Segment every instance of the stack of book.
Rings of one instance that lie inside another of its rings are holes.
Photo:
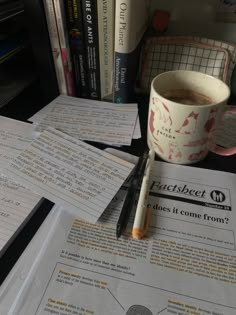
[[[139,64],[140,50],[143,36],[147,28],[149,14],[150,0],[43,0],[54,62],[57,78],[59,90],[61,94],[91,99],[112,101],[116,103],[125,103],[133,101],[133,98],[136,76]]]

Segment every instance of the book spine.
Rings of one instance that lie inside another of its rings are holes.
[[[48,26],[48,30],[51,47],[54,64],[57,80],[59,90],[60,94],[63,94],[68,95],[67,90],[66,81],[65,77],[61,51],[60,47],[59,38],[58,34],[56,21],[55,12],[52,0],[43,0],[44,7],[47,24]]]
[[[115,0],[103,0],[97,2],[98,22],[99,49],[100,71],[101,96],[101,99],[112,100],[113,78],[113,68],[114,46],[114,36],[115,14]]]
[[[67,18],[67,24],[69,36],[71,50],[72,56],[72,62],[74,66],[74,72],[77,95],[78,97],[89,98],[89,88],[87,74],[85,43],[83,27],[83,20],[82,13],[81,0],[67,0],[65,3]]]
[[[150,4],[150,0],[116,0],[115,15],[115,33],[114,56],[114,70],[113,103],[128,103],[134,101],[134,95],[136,76],[138,70],[141,42],[142,37],[147,27],[148,17],[148,11]]]
[[[117,51],[114,52],[114,76],[113,99],[113,103],[127,103],[134,102],[135,98],[134,94],[135,90],[136,75],[138,70],[139,64],[139,59],[141,46],[141,42],[132,52],[128,53],[121,53]]]
[[[75,86],[75,90],[76,96],[81,97],[87,97],[86,91],[87,87],[85,83],[83,85],[82,82],[81,70],[80,63],[80,58],[79,57],[81,53],[81,42],[82,44],[81,36],[82,34],[80,30],[77,26],[75,22],[75,19],[82,19],[81,14],[79,17],[77,6],[77,0],[66,0],[64,2],[66,18],[67,30],[68,35],[71,54],[71,59],[72,63],[74,80]]]
[[[66,24],[64,7],[63,0],[54,0],[54,5],[56,17],[57,26],[61,51],[62,59],[64,70],[65,75],[68,94],[70,96],[75,96],[75,90],[73,74],[72,69],[71,57],[69,44],[68,35],[66,29]]]
[[[89,98],[94,99],[100,100],[101,96],[100,89],[100,76],[99,53],[98,33],[97,10],[97,0],[82,0],[82,8],[84,31],[84,35],[86,46],[86,52],[87,66],[89,86]]]

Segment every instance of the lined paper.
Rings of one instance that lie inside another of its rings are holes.
[[[14,182],[5,176],[0,174],[0,257],[6,245],[11,239],[16,232],[18,232],[20,227],[30,214],[32,214],[34,209],[40,200],[42,198],[38,195],[33,193],[21,185]]]
[[[123,145],[130,145],[133,137],[137,138],[141,136],[140,129],[137,104],[117,104],[105,102],[81,99],[65,96],[59,96],[43,109],[30,118],[30,120],[37,124],[36,131],[41,132],[45,130],[49,126],[64,132],[78,139],[90,141],[100,142],[108,144]]]
[[[69,209],[73,213],[88,221],[95,223],[117,192],[133,168],[133,164],[116,157],[52,128],[45,131],[14,159],[4,172],[11,177],[21,183],[29,187],[37,193],[56,203]]]
[[[11,159],[15,157],[32,141],[34,128],[33,124],[26,123],[16,120],[1,116],[0,117],[0,168],[7,164]]]
[[[22,185],[8,178],[7,176],[0,174],[0,254],[1,256],[7,247],[7,245],[20,230],[26,220],[33,214],[37,204],[41,200],[41,196],[38,195],[27,189]],[[25,149],[32,141],[34,128],[31,124],[12,119],[6,117],[0,116],[0,173],[3,172],[5,166],[9,164],[12,159],[19,155],[19,153]]]

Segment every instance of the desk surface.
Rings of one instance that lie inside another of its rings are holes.
[[[50,211],[53,205],[53,203],[46,200],[35,213],[28,222],[0,259],[0,284],[1,284],[24,250]],[[132,145],[129,147],[123,147],[122,150],[138,156],[142,153],[147,144],[146,143],[147,120],[148,112],[148,98],[138,98],[139,109],[139,113],[141,129],[142,138],[132,141]],[[223,171],[227,172],[236,173],[236,156],[222,157],[210,152],[207,157],[202,161],[192,166],[197,167],[210,169]],[[12,111],[7,108],[5,112],[2,108],[0,114],[14,119],[27,120],[34,113],[26,111],[22,108],[20,117],[16,112]],[[106,149],[106,145],[94,143],[94,145],[102,149]]]

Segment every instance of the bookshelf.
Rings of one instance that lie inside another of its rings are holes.
[[[22,120],[26,120],[31,115],[49,102],[58,95],[58,91],[51,54],[46,22],[41,1],[4,0],[0,2],[0,38],[1,42],[0,69],[0,114],[10,117]]]
[[[10,19],[19,15],[24,12],[24,8],[23,3],[21,0],[17,0],[13,1],[2,0],[0,3],[1,8],[0,17],[0,21],[2,22]]]
[[[15,81],[18,77],[18,88],[12,85],[11,92],[14,90],[13,95],[6,95],[4,100],[0,104],[0,114],[4,114],[16,118],[23,119],[28,117],[34,112],[48,103],[57,96],[59,92],[51,49],[47,23],[44,9],[43,0],[1,0],[0,4],[9,2],[12,6],[11,10],[0,11],[0,21],[1,33],[6,30],[8,34],[16,30],[22,29],[27,35],[28,44],[24,47],[17,50],[2,62],[0,62],[0,69],[3,74],[12,70]],[[155,9],[170,11],[170,19],[168,28],[164,35],[184,35],[207,36],[211,38],[236,42],[235,33],[235,22],[226,23],[221,21],[215,22],[215,7],[219,1],[203,0],[196,1],[192,0],[179,0],[177,7],[174,0],[151,0],[150,18]],[[4,76],[4,80],[0,78],[0,88],[9,83],[13,84],[14,80],[10,77]],[[201,20],[197,19],[200,14]],[[25,69],[29,69],[28,73]]]
[[[27,26],[32,47],[35,62],[37,65],[37,69],[39,77],[40,84],[40,88],[43,95],[43,103],[47,103],[54,98],[59,94],[56,79],[52,56],[51,51],[49,38],[46,20],[43,5],[42,0],[37,0],[33,1],[29,0],[24,0],[25,13],[27,18]]]

